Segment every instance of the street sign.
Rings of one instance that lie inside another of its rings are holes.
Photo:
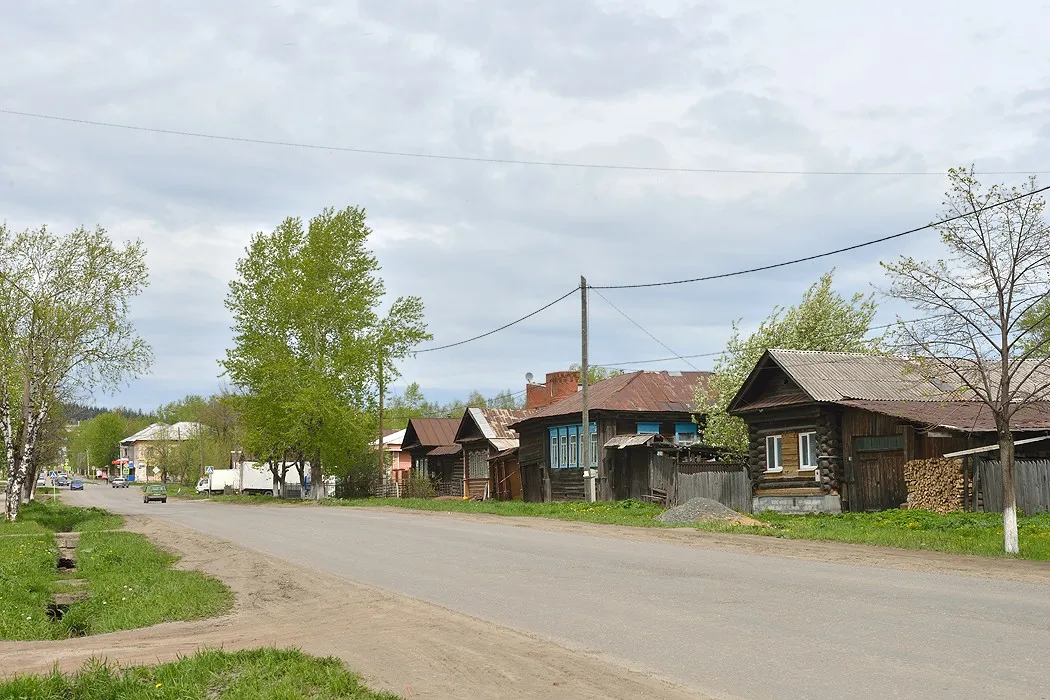
[[[161,471],[158,467],[154,467],[152,470],[152,473],[155,474],[155,475],[160,473]]]
[[[57,472],[55,471],[50,471],[49,473],[49,477],[52,478],[52,479],[57,478]]]
[[[206,466],[205,468],[205,472],[208,476],[212,474],[214,470],[213,466]]]

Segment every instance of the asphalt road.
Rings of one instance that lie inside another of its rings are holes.
[[[1050,586],[742,554],[661,543],[637,542],[427,516],[346,508],[278,508],[181,501],[143,505],[140,490],[88,485],[87,491],[67,495],[70,502],[163,518],[281,558],[394,591],[608,657],[634,669],[649,671],[706,693],[747,698],[1050,697]]]

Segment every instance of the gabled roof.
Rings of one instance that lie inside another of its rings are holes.
[[[902,419],[910,422],[962,432],[996,432],[993,414],[985,403],[973,401],[961,401],[941,403],[926,401],[895,401],[843,400],[836,403]],[[1027,431],[1050,430],[1050,402],[1037,402],[1020,407],[1010,420],[1012,431]]]
[[[530,416],[534,412],[522,409],[467,408],[455,436],[457,442],[467,439],[472,425],[496,449],[502,451],[518,446],[518,434],[509,426]]]
[[[695,393],[698,386],[702,386],[707,391],[708,383],[713,374],[709,372],[664,372],[638,371],[608,378],[590,387],[588,401],[590,410],[666,413],[670,412],[691,413],[695,410]],[[537,410],[526,418],[529,420],[582,413],[582,393],[576,393],[546,407]]]
[[[407,450],[417,447],[434,447],[455,445],[456,432],[460,424],[460,419],[450,418],[414,418],[409,421],[402,444],[402,449]]]
[[[404,428],[399,430],[384,431],[383,442],[384,446],[396,446],[400,447],[403,443],[403,441],[406,431]],[[378,440],[373,440],[372,443],[373,447],[378,446]]]
[[[142,441],[174,441],[195,438],[202,425],[195,422],[184,421],[169,425],[162,423],[154,423],[132,435],[121,440],[119,444],[127,444]]]

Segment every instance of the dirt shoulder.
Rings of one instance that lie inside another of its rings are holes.
[[[651,528],[587,523],[538,517],[521,517],[418,510],[393,507],[375,507],[374,510],[497,524],[626,540],[660,542],[754,555],[806,559],[824,562],[932,573],[939,573],[1031,583],[1050,584],[1050,562],[950,554],[938,552],[826,541],[784,539],[770,536],[711,532],[690,528]]]
[[[694,698],[706,696],[595,657],[436,606],[292,564],[169,523],[139,516],[127,516],[127,529],[144,534],[157,545],[183,557],[177,567],[198,570],[221,579],[234,590],[237,602],[231,615],[201,621],[169,623],[138,630],[59,641],[0,642],[0,675],[48,672],[56,662],[63,671],[72,671],[89,658],[102,656],[127,666],[172,660],[202,647],[236,650],[266,646],[297,647],[310,654],[338,657],[365,677],[370,686],[412,698],[640,698]]]

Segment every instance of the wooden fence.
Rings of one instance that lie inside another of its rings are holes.
[[[1014,468],[1015,490],[1018,509],[1027,514],[1043,512],[1050,512],[1050,460],[1016,460]],[[1003,512],[1002,486],[1002,471],[1001,462],[997,460],[978,460],[974,472],[974,479],[983,499],[983,509],[988,512]]]
[[[719,502],[736,511],[748,513],[752,512],[752,485],[748,474],[744,465],[714,463],[704,463],[692,464],[684,463],[678,465],[674,494],[671,505],[678,505],[698,497],[708,498]]]

